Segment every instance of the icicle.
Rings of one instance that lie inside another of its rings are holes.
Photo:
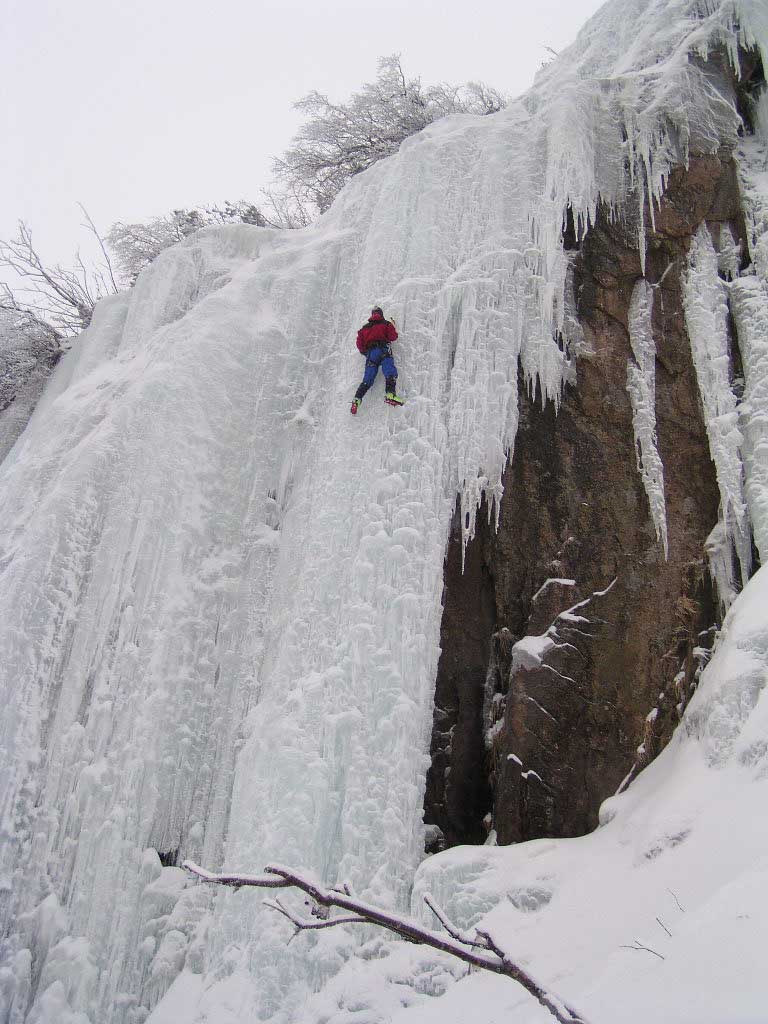
[[[655,401],[655,344],[652,331],[653,288],[642,278],[635,286],[630,304],[629,317],[629,331],[634,360],[629,360],[627,366],[627,387],[632,404],[636,451],[638,467],[649,502],[651,515],[657,538],[661,542],[666,559],[668,555],[668,543],[663,466],[658,450],[656,432]]]
[[[709,565],[709,569],[720,603],[722,614],[726,612],[737,596],[739,588],[734,576],[733,548],[732,539],[724,522],[722,516],[707,538],[704,546]]]

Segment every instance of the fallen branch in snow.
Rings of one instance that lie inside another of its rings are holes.
[[[685,912],[685,911],[678,898],[675,892],[670,889],[666,889],[672,896],[676,903],[678,908],[681,912]]]
[[[274,888],[297,888],[308,894],[312,901],[311,918],[304,918],[292,911],[278,898],[265,900],[265,905],[283,915],[299,930],[313,930],[346,924],[363,923],[378,925],[413,943],[426,945],[452,955],[469,964],[510,978],[522,985],[561,1024],[587,1024],[586,1019],[532,978],[530,974],[513,962],[508,957],[487,932],[475,929],[472,934],[462,931],[452,923],[429,895],[425,896],[425,901],[449,935],[433,931],[414,922],[362,901],[353,896],[348,886],[326,889],[295,871],[281,866],[267,866],[263,875],[233,875],[210,872],[190,861],[184,861],[182,866],[204,881],[237,888],[247,886]],[[338,917],[330,917],[332,907],[348,912]]]
[[[622,945],[621,948],[646,951],[663,960],[666,958],[663,955],[639,942],[639,940],[635,939],[633,945]]]

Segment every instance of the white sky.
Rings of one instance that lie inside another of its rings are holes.
[[[3,11],[0,50],[3,84],[0,99],[0,135],[4,150],[0,166],[0,238],[13,234],[18,218],[27,220],[45,257],[67,263],[79,243],[87,248],[76,203],[82,201],[103,233],[115,220],[141,220],[179,207],[246,198],[258,201],[260,187],[269,182],[271,160],[285,149],[299,122],[291,104],[314,88],[340,101],[376,74],[376,58],[399,51],[406,73],[427,83],[481,80],[514,96],[528,88],[539,65],[550,57],[545,48],[563,49],[603,0],[385,0],[334,0],[330,6],[311,0],[57,0],[0,0]]]

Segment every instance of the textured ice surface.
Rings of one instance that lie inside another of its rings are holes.
[[[22,1024],[151,1024],[302,1020],[301,1005],[369,935],[330,933],[286,944],[290,926],[261,909],[259,895],[186,887],[174,866],[178,852],[211,866],[256,871],[271,859],[293,862],[329,881],[343,877],[369,898],[404,908],[423,849],[421,814],[439,636],[444,551],[458,492],[465,538],[471,535],[481,494],[496,502],[517,426],[517,371],[548,400],[558,401],[581,339],[566,290],[571,264],[560,239],[568,205],[580,232],[595,215],[599,199],[636,217],[646,194],[658,198],[671,165],[736,139],[737,119],[723,80],[688,54],[768,40],[764,3],[613,0],[590,21],[573,47],[539,75],[533,89],[497,117],[451,117],[403,143],[400,153],[354,179],[316,227],[292,234],[241,226],[207,230],[159,256],[130,293],[100,303],[93,325],[58,368],[23,436],[0,467],[0,630],[3,712],[0,736],[0,1020]],[[691,322],[710,320],[719,330],[701,339],[701,371],[731,535],[746,527],[721,348],[717,256],[702,236],[690,274],[701,274],[702,295]],[[374,301],[396,318],[402,339],[396,350],[406,406],[393,412],[375,387],[354,420],[347,407],[362,370],[353,335]],[[339,1020],[388,1019],[395,1010],[372,1008],[370,991],[339,1006]],[[429,960],[409,976],[434,994],[451,975]],[[513,913],[533,923],[558,910],[555,896],[538,911]],[[538,877],[513,881],[533,898],[550,884]],[[336,976],[341,987],[369,961],[354,958]],[[467,890],[468,912],[488,909]],[[391,985],[405,975],[398,950]]]

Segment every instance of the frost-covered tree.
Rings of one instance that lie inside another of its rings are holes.
[[[55,329],[28,311],[0,304],[0,462],[23,430],[36,404],[44,385],[64,348],[63,338]]]
[[[132,285],[141,271],[153,261],[161,251],[182,240],[204,224],[197,212],[179,209],[168,215],[153,218],[147,221],[126,223],[119,221],[112,225],[106,236],[107,242],[115,257],[121,278]]]
[[[89,326],[96,302],[106,295],[118,291],[110,259],[103,242],[86,210],[82,207],[86,222],[83,226],[94,234],[102,253],[102,262],[85,263],[78,252],[71,268],[48,264],[35,245],[30,227],[20,220],[16,237],[0,241],[0,271],[7,279],[0,282],[0,461],[4,458],[24,428],[35,406],[47,379],[70,340]]]
[[[180,241],[201,228],[208,226],[236,223],[243,223],[266,227],[293,227],[302,225],[291,222],[286,210],[281,212],[272,202],[266,210],[244,200],[234,202],[227,201],[221,206],[214,205],[188,209],[184,208],[176,209],[167,215],[153,218],[148,221],[131,223],[117,222],[111,227],[106,237],[107,243],[115,255],[120,274],[127,284],[132,285],[141,271],[153,261],[162,250]]]
[[[366,84],[345,103],[333,103],[326,95],[313,91],[294,105],[308,118],[282,157],[275,162],[274,171],[280,181],[303,206],[325,211],[347,181],[379,160],[395,152],[403,140],[440,118],[453,113],[491,114],[504,107],[505,99],[499,92],[475,81],[459,87],[443,84],[425,87],[419,78],[406,78],[398,55],[379,58],[377,79]]]
[[[24,311],[15,312],[0,305],[0,413],[11,404],[19,391],[40,366],[53,366],[62,352],[61,336],[48,325]]]

